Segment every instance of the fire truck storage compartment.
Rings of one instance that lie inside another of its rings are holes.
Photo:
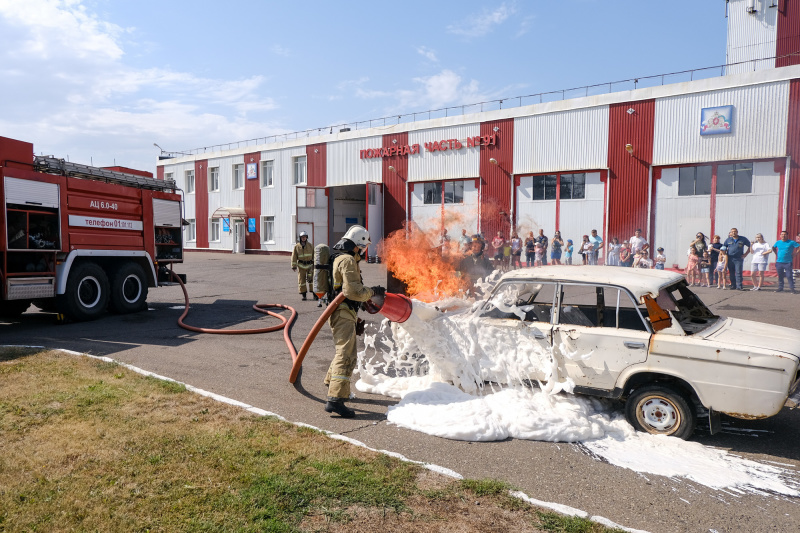
[[[164,261],[177,260],[182,260],[183,256],[181,218],[181,207],[179,202],[170,200],[154,199],[153,205],[155,236],[156,254],[156,260]]]
[[[11,300],[50,298],[55,297],[55,269],[56,253],[60,246],[59,209],[59,188],[57,184],[24,180],[5,176],[6,229],[6,250],[5,259],[6,285],[6,299]]]

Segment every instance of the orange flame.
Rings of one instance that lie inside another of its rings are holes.
[[[422,301],[430,302],[444,297],[457,295],[468,288],[465,278],[456,276],[457,264],[464,255],[460,252],[458,241],[451,240],[444,248],[439,244],[442,231],[432,230],[424,231],[412,223],[411,229],[396,230],[381,242],[379,254],[388,269],[395,278],[406,284],[409,295]]]

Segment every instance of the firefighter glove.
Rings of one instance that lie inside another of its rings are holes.
[[[365,330],[366,321],[363,320],[359,318],[357,321],[355,331],[356,331],[356,335],[359,336],[363,335]]]
[[[373,291],[373,295],[380,296],[385,296],[386,292],[385,288],[381,286],[375,286],[371,287],[371,289]]]

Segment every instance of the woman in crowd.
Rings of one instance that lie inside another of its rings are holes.
[[[611,241],[611,242],[608,246],[607,252],[606,265],[611,266],[620,266],[620,250],[622,247],[618,240],[615,236]]]
[[[702,232],[698,232],[695,239],[690,244],[690,246],[694,246],[696,248],[698,258],[702,257],[704,251],[706,251],[708,247],[706,237]]]
[[[526,260],[526,266],[530,267],[533,263],[535,254],[535,244],[534,235],[532,231],[530,231],[527,236],[524,244],[525,248]]]
[[[512,268],[516,269],[521,267],[521,263],[522,241],[517,232],[513,232],[511,242],[511,248]]]
[[[698,266],[699,260],[698,250],[694,245],[694,240],[692,244],[689,248],[687,265],[685,271],[687,282],[690,286],[699,285],[699,279],[700,279]]]
[[[727,289],[728,279],[728,275],[727,264],[728,260],[725,245],[719,251],[719,257],[716,268],[717,282],[717,288],[723,290]]]
[[[760,290],[763,284],[764,278],[764,274],[767,268],[769,260],[769,255],[772,250],[771,245],[765,241],[762,234],[758,233],[755,240],[751,245],[752,260],[751,269],[751,275],[753,286],[751,290],[756,291]]]
[[[593,246],[589,239],[589,235],[583,235],[582,241],[580,245],[579,252],[582,257],[582,265],[588,265],[590,256],[593,250]]]
[[[709,246],[711,269],[711,275],[710,280],[711,284],[717,284],[717,276],[718,276],[716,267],[719,259],[719,253],[722,246],[719,235],[714,235],[712,241],[712,242]]]
[[[561,236],[560,231],[556,230],[553,238],[551,242],[551,264],[556,265],[560,265],[561,263],[562,249],[564,242]]]
[[[633,258],[630,247],[628,241],[624,241],[620,248],[619,253],[619,265],[623,267],[632,267]]]

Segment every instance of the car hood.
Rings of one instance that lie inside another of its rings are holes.
[[[753,348],[779,351],[800,359],[800,330],[758,322],[733,318],[722,318],[716,327],[712,327],[705,335],[701,334],[705,339]]]

